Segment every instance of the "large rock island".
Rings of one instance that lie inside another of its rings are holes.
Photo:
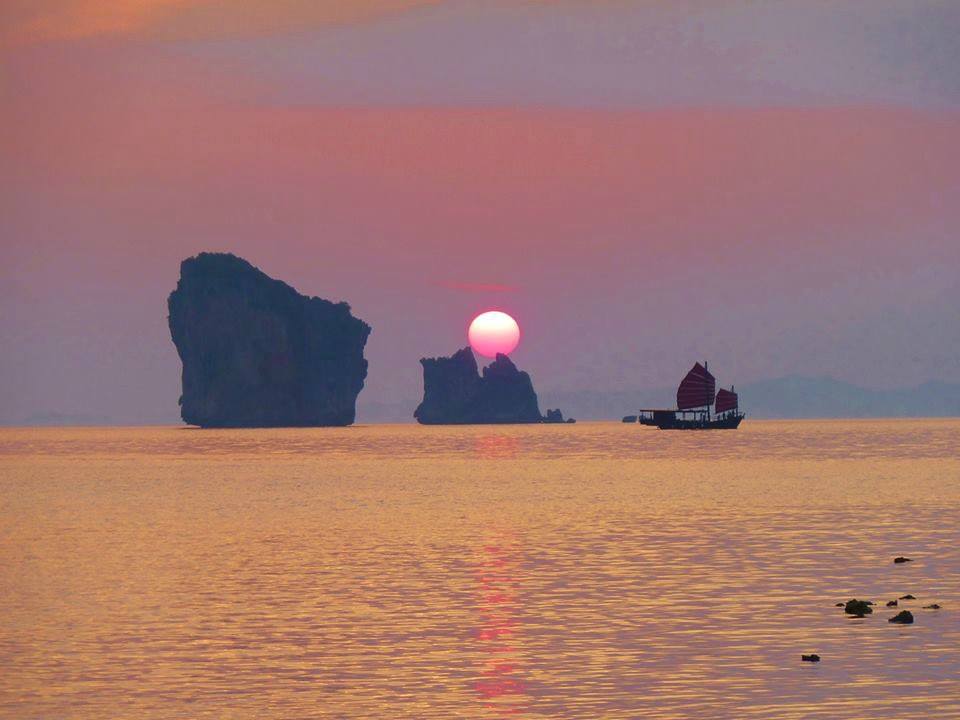
[[[283,282],[271,278],[245,260],[231,254],[203,253],[182,262],[180,280],[168,300],[170,333],[183,364],[182,378],[181,415],[186,423],[207,427],[344,426],[355,421],[355,403],[368,371],[363,352],[371,327],[351,314],[349,305],[301,295]]]
[[[506,355],[498,354],[493,363],[484,368],[481,376],[472,350],[468,347],[458,351],[450,357],[428,358],[421,359],[424,376],[424,399],[413,414],[420,424],[492,424],[558,422],[559,411],[550,411],[550,420],[541,416],[536,395],[529,374],[519,370]]]

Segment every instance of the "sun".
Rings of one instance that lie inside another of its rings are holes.
[[[486,357],[494,357],[499,353],[507,355],[517,348],[520,338],[520,329],[515,319],[506,313],[499,311],[489,311],[481,314],[474,318],[469,327],[468,334],[469,343],[475,352]]]

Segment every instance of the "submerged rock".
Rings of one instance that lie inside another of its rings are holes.
[[[917,598],[911,594],[906,594],[908,595],[900,596],[899,600],[914,600]]]
[[[818,654],[801,654],[802,661],[811,662],[819,662],[821,658]]]
[[[867,614],[872,614],[872,602],[855,599],[850,599],[844,606],[844,613],[852,615],[862,617]]]
[[[904,610],[893,617],[889,618],[888,622],[892,623],[905,624],[912,624],[914,621],[914,617],[910,611]]]
[[[913,561],[909,558],[901,556],[900,556],[895,558],[893,562],[896,564],[899,564]]]
[[[231,254],[205,253],[183,261],[178,285],[168,299],[170,333],[183,363],[181,413],[184,422],[205,427],[347,426],[355,421],[355,402],[366,378],[367,364],[363,352],[371,327],[351,314],[349,305],[301,295],[290,286],[271,278],[246,261]]]
[[[541,416],[537,398],[529,374],[519,370],[506,355],[498,354],[493,362],[483,369],[481,376],[472,350],[468,346],[449,357],[427,358],[421,359],[424,376],[424,397],[413,416],[422,424],[486,424],[564,422],[559,410],[548,411],[548,418]]]
[[[924,607],[923,609],[930,609],[937,610],[941,609],[941,605],[935,603]]]

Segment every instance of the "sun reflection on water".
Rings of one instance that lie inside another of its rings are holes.
[[[484,659],[479,678],[474,687],[485,708],[500,716],[514,716],[523,710],[525,689],[521,656],[518,648],[521,630],[518,611],[519,595],[515,578],[517,555],[515,540],[502,537],[482,545],[482,558],[478,571],[480,625],[475,634]]]
[[[521,442],[518,437],[504,433],[489,434],[485,433],[474,438],[474,446],[476,455],[482,459],[508,459],[516,457],[521,450]]]

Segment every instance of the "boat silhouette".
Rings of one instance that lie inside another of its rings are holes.
[[[716,380],[709,371],[706,362],[702,363],[697,362],[680,383],[677,392],[677,409],[642,409],[638,411],[637,419],[640,424],[655,426],[662,430],[685,430],[736,429],[746,415],[738,409],[738,395],[733,388],[716,390]]]

